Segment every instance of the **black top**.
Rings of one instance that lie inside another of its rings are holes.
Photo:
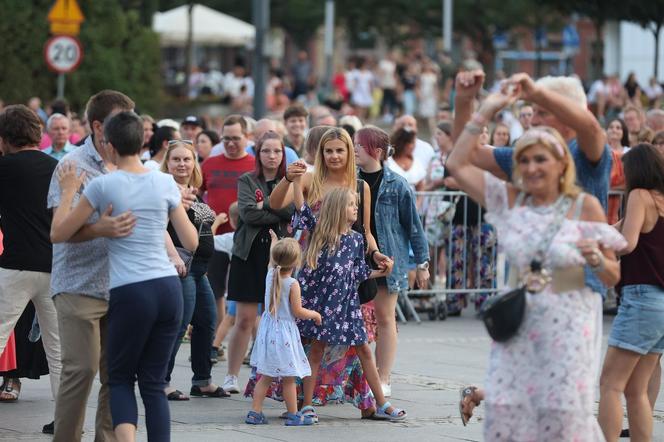
[[[469,227],[477,226],[480,221],[484,216],[485,210],[477,203],[468,196],[459,198],[456,204],[456,209],[452,224],[455,225],[464,225],[464,210],[466,211],[465,218],[465,225]],[[444,169],[444,179],[450,176],[447,168]]]
[[[50,239],[50,231],[53,212],[47,208],[47,196],[52,176],[58,161],[38,150],[26,150],[0,157],[0,228],[3,233],[3,243],[4,251],[0,258],[0,267],[7,269],[43,272],[51,273],[52,259],[52,247]]]
[[[376,172],[368,173],[360,170],[359,177],[366,182],[370,186],[371,202],[370,212],[371,214],[371,232],[374,238],[378,241],[378,237],[376,229],[375,216],[375,211],[378,193],[379,188],[383,178],[383,169]]]
[[[213,221],[205,220],[205,210],[210,211],[205,203],[197,196],[197,201],[187,211],[187,216],[199,233],[199,244],[194,255],[193,262],[204,264],[208,263],[214,252],[214,238],[211,229]],[[167,230],[173,242],[176,247],[183,247],[171,222],[168,222]]]
[[[646,233],[640,233],[636,247],[632,252],[622,257],[620,261],[621,269],[621,277],[620,286],[643,284],[659,286],[664,289],[664,271],[661,264],[664,263],[664,218],[660,216],[652,230]]]

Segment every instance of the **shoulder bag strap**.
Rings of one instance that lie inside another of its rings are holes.
[[[568,211],[569,211],[573,200],[565,195],[560,202],[556,203],[556,210],[554,218],[545,231],[536,253],[535,260],[539,260],[540,264],[544,262],[544,257],[550,246],[553,239],[560,229]]]
[[[357,222],[359,227],[364,227],[363,218],[364,213],[363,209],[364,203],[364,181],[361,179],[357,179],[357,191],[359,195],[358,217]]]
[[[575,204],[575,210],[572,219],[577,220],[581,218],[583,207],[583,202],[585,197],[585,193],[581,192],[576,199]]]

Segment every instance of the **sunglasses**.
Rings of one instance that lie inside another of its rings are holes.
[[[190,145],[194,145],[193,141],[189,140],[183,140],[176,139],[168,141],[168,145],[169,147],[177,144],[182,143]]]

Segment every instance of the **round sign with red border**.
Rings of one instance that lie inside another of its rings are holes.
[[[50,38],[46,43],[44,49],[44,54],[47,65],[51,70],[60,73],[66,73],[74,71],[78,67],[82,60],[83,54],[83,49],[78,39],[70,36],[61,35]]]

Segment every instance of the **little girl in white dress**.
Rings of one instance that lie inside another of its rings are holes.
[[[285,425],[291,426],[310,425],[315,422],[312,418],[297,412],[297,398],[295,377],[303,378],[311,375],[311,370],[300,339],[300,334],[294,318],[313,320],[317,325],[321,325],[322,319],[319,313],[302,307],[300,285],[291,275],[301,261],[301,249],[297,241],[291,238],[286,238],[278,241],[274,232],[270,231],[272,240],[269,269],[266,277],[265,310],[262,315],[251,357],[251,366],[256,367],[257,373],[261,376],[254,389],[252,407],[244,421],[248,424],[268,424],[262,409],[267,390],[274,378],[281,378],[283,386],[283,397],[287,407],[287,417]]]

